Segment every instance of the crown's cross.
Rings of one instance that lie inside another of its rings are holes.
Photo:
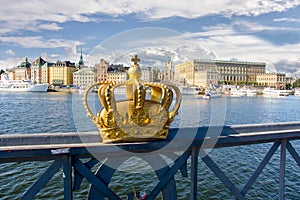
[[[135,64],[133,65],[137,65],[138,62],[140,62],[140,57],[139,59],[137,55],[135,55],[132,59],[131,57],[131,61]]]

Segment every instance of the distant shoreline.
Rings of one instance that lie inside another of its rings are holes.
[[[71,88],[58,88],[52,89],[54,88],[50,88],[46,91],[49,92],[57,92],[72,93],[78,93],[82,91],[83,90]]]

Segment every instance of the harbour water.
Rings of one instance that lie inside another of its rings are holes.
[[[72,132],[76,132],[81,123],[90,120],[85,118],[86,114],[80,109],[84,105],[80,104],[83,95],[75,93],[60,93],[0,93],[0,134]],[[224,125],[243,124],[254,124],[278,122],[300,121],[300,98],[292,96],[280,98],[249,97],[233,98],[223,97],[209,100],[186,95],[179,115],[172,126],[198,126],[214,124]],[[271,146],[271,144],[260,144],[235,147],[215,149],[210,152],[210,156],[223,170],[228,177],[241,189]],[[0,199],[18,199],[39,177],[45,170],[49,162],[30,162],[26,163],[8,163],[0,164]],[[118,171],[113,178],[110,185],[116,192],[125,198],[126,194],[134,190],[146,193],[155,186],[155,177],[154,172],[145,170],[144,173],[133,173],[137,167],[146,167],[146,163],[141,160],[132,159],[123,164],[120,168],[126,168],[126,171],[122,170]],[[279,177],[279,156],[277,152],[247,194],[247,199],[278,199]],[[198,182],[198,199],[235,199],[228,190],[200,160]],[[287,158],[285,188],[286,199],[298,199],[300,195],[300,169],[288,153]],[[63,187],[62,174],[57,173],[35,199],[63,199]],[[179,199],[189,199],[189,179],[182,178],[179,172],[176,176]],[[74,193],[74,199],[85,199],[89,188],[86,179],[81,190]],[[300,141],[292,141],[296,150],[300,149]],[[90,124],[82,129],[93,131],[97,130]],[[82,121],[78,121],[77,116],[83,116]]]

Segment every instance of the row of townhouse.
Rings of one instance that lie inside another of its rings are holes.
[[[77,71],[78,67],[73,63],[69,61],[58,61],[55,63],[51,63],[46,61],[40,57],[31,63],[29,63],[27,58],[18,66],[14,68],[13,69],[11,73],[12,73],[12,79],[17,80],[30,80],[34,83],[48,83],[52,85],[66,85],[73,84],[73,73]]]

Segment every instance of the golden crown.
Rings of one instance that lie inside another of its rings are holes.
[[[151,139],[166,139],[168,135],[170,126],[178,112],[182,100],[182,96],[178,87],[169,84],[146,82],[140,79],[142,72],[138,64],[140,60],[136,55],[131,60],[134,64],[128,69],[129,80],[122,82],[112,82],[106,81],[95,83],[86,88],[84,95],[84,104],[89,117],[90,117],[99,130],[103,142],[118,142],[145,141]],[[102,108],[96,116],[92,113],[87,100],[89,91],[94,87],[98,87],[98,95]],[[125,99],[116,101],[115,89],[125,87],[126,89]],[[150,87],[151,93],[147,92]],[[172,103],[175,98],[175,103]]]

